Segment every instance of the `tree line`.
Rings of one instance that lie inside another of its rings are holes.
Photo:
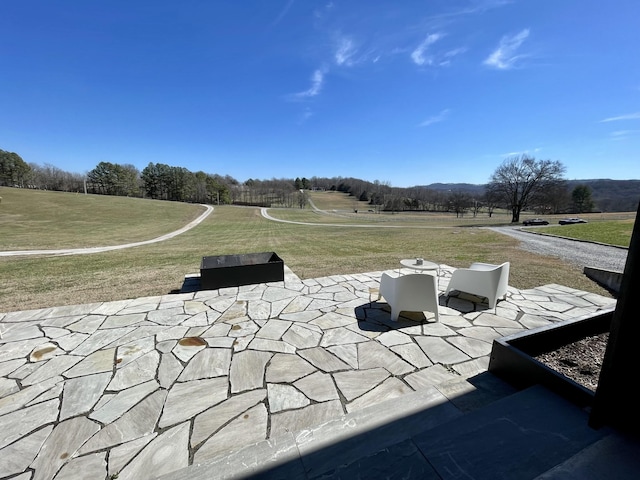
[[[518,222],[523,211],[532,211],[538,214],[560,213],[570,211],[580,213],[592,211],[595,207],[588,185],[577,185],[570,193],[564,176],[565,167],[558,161],[540,160],[525,155],[509,158],[496,168],[484,188],[474,192],[461,190],[443,191],[416,186],[408,188],[392,187],[389,182],[370,181],[349,177],[297,177],[293,179],[248,180],[241,182],[232,177],[198,171],[192,172],[185,168],[150,162],[141,172],[134,165],[101,162],[85,175],[69,173],[50,165],[41,166],[26,162],[16,153],[0,150],[0,185],[41,189],[136,197],[197,203],[251,205],[270,207],[305,207],[308,202],[308,190],[314,189],[344,192],[368,204],[373,212],[430,211],[454,212],[457,216],[485,214],[491,216],[498,207],[511,211],[512,222]]]

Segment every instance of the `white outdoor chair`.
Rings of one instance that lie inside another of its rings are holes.
[[[430,274],[423,274],[419,273],[403,275],[398,277],[393,277],[383,272],[381,279],[378,300],[382,297],[386,300],[391,309],[391,321],[397,321],[401,311],[410,311],[414,312],[423,311],[427,311],[434,312],[436,323],[439,319],[438,312],[438,298],[436,282],[436,277]]]
[[[489,306],[492,309],[496,307],[497,300],[506,296],[508,285],[510,263],[506,262],[500,265],[495,265],[483,263],[472,263],[469,268],[464,268],[456,269],[453,273],[445,293],[446,296],[453,290],[473,294],[477,296],[487,298]]]

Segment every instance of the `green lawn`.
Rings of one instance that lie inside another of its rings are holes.
[[[180,288],[186,274],[197,273],[203,256],[267,251],[275,251],[299,277],[309,278],[398,268],[400,259],[419,257],[456,267],[468,266],[473,261],[496,263],[512,262],[510,284],[518,288],[528,288],[549,283],[557,283],[602,294],[607,293],[585,278],[580,269],[556,259],[532,254],[519,249],[516,240],[481,228],[471,227],[417,228],[411,225],[403,226],[399,216],[392,216],[401,228],[356,227],[290,224],[270,221],[262,217],[259,208],[220,206],[202,223],[192,230],[164,242],[122,250],[88,255],[27,257],[0,257],[0,312],[69,304],[95,302],[167,294]],[[68,194],[22,191],[20,195],[34,194],[35,200],[56,205],[50,211],[55,220],[50,222],[42,213],[33,215],[9,205],[12,195],[3,187],[0,218],[3,242],[2,250],[14,249],[18,238],[31,238],[33,248],[58,248],[94,244],[107,245],[147,239],[181,228],[203,210],[201,206],[114,197],[94,196],[87,200],[48,198]],[[270,209],[274,216],[318,215],[309,211]],[[13,226],[11,218],[17,218],[22,237],[10,233],[11,241],[5,239],[5,231]],[[84,214],[91,217],[82,228],[77,228]],[[321,223],[328,223],[333,216],[325,215]],[[21,197],[25,204],[30,204],[29,198]]]
[[[373,207],[369,206],[367,202],[359,201],[353,196],[337,191],[306,191],[316,207],[321,210],[329,210],[352,211],[356,209],[361,210],[366,210]]]
[[[596,242],[625,247],[629,247],[634,224],[634,219],[626,219],[628,220],[602,221],[596,221],[584,224],[550,226],[539,230],[540,232],[580,240]]]
[[[204,211],[204,206],[175,202],[158,201],[124,197],[93,195],[2,187],[0,191],[0,232],[0,250],[75,248],[114,245],[151,239],[176,230],[193,220]]]
[[[498,213],[489,218],[485,213],[476,217],[469,215],[457,218],[455,214],[447,213],[417,212],[407,212],[397,213],[387,212],[373,213],[366,211],[360,211],[356,213],[352,211],[317,211],[306,209],[297,209],[269,209],[269,215],[275,218],[290,221],[310,223],[322,223],[358,225],[371,225],[432,228],[501,225],[509,224],[510,216],[504,213]]]

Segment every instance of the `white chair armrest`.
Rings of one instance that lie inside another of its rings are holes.
[[[485,263],[479,262],[475,262],[470,265],[469,269],[474,270],[482,271],[486,271],[493,270],[499,267],[499,265]]]

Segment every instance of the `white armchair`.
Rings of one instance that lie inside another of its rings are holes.
[[[436,323],[439,319],[438,312],[438,306],[437,281],[436,277],[430,274],[409,274],[396,277],[383,273],[381,279],[378,300],[383,296],[391,308],[391,321],[397,321],[401,311],[427,311],[434,312]]]
[[[504,298],[507,292],[508,284],[510,263],[506,262],[500,265],[495,265],[483,263],[472,263],[469,268],[464,268],[456,269],[453,273],[445,293],[447,295],[454,290],[468,293],[487,298],[488,302],[490,308],[495,308],[499,298]]]

